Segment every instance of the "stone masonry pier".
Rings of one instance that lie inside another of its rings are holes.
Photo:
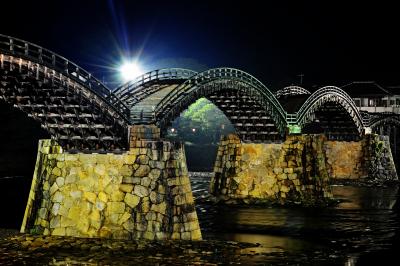
[[[221,138],[214,169],[214,174],[210,186],[210,192],[219,200],[229,203],[272,203],[285,204],[292,203],[306,205],[317,205],[327,202],[332,196],[330,188],[330,179],[361,179],[369,177],[385,181],[398,179],[390,148],[388,136],[381,136],[374,134],[364,135],[361,141],[328,141],[324,135],[289,135],[283,143],[242,143],[237,135],[231,135]]]
[[[184,149],[181,144],[166,141],[141,139],[133,133],[129,152],[122,154],[65,154],[55,141],[49,140],[40,140],[36,166],[21,232],[27,232],[48,235],[74,236],[81,237],[99,237],[119,239],[176,239],[197,240],[201,239],[201,232],[199,226],[186,164]],[[131,130],[139,132],[138,128]]]
[[[285,142],[280,144],[250,143],[242,143],[236,135],[230,135],[221,139],[214,170],[214,176],[211,181],[210,192],[220,200],[230,203],[249,203],[258,202],[286,204],[290,202],[306,205],[311,205],[323,203],[332,197],[323,149],[324,135],[298,135],[288,136]]]

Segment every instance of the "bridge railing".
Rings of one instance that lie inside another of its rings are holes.
[[[297,113],[287,113],[286,116],[286,121],[288,125],[295,125],[297,122]]]
[[[109,103],[113,103],[112,107],[117,109],[118,112],[127,120],[129,116],[129,109],[113,92],[97,79],[88,72],[69,60],[51,51],[29,42],[16,38],[0,34],[0,52],[13,56],[21,57],[33,62],[43,65],[60,73],[83,85]]]
[[[160,69],[148,72],[120,86],[112,92],[122,99],[126,98],[127,95],[134,94],[139,91],[140,91],[144,84],[151,83],[152,81],[167,80],[177,80],[175,79],[185,80],[197,74],[197,72],[188,69],[178,68],[168,68],[164,69]]]

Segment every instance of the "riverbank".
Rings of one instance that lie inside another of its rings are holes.
[[[0,264],[11,265],[19,264],[42,265],[74,265],[78,264],[93,265],[116,265],[133,264],[137,263],[154,265],[160,263],[179,265],[188,264],[220,263],[239,262],[253,256],[258,256],[263,255],[256,251],[259,244],[241,243],[230,241],[206,240],[208,241],[158,241],[132,240],[126,241],[105,239],[39,236],[24,234],[13,235],[0,240]]]

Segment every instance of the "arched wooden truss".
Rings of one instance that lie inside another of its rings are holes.
[[[284,96],[301,95],[311,95],[311,92],[299,86],[288,86],[275,92],[275,96],[279,99],[279,98]]]
[[[241,106],[246,106],[246,111],[241,113],[242,119],[240,123],[234,123],[237,128],[240,127],[239,131],[252,131],[251,135],[257,134],[257,130],[261,134],[268,134],[267,126],[272,127],[276,127],[278,134],[283,135],[286,128],[286,113],[272,92],[258,80],[246,72],[237,69],[229,68],[217,68],[202,72],[190,78],[173,90],[160,101],[155,108],[153,114],[153,122],[157,123],[161,128],[165,128],[184,110],[191,104],[201,97],[206,97],[211,99],[215,99],[226,92],[230,93],[230,98],[236,102],[239,98],[244,99]],[[240,118],[229,112],[234,110],[223,110],[231,120]],[[237,108],[242,108],[232,103],[224,109]],[[253,111],[250,107],[254,107]],[[248,114],[243,113],[248,111]]]
[[[129,108],[121,101],[107,88],[90,74],[65,58],[34,44],[8,36],[0,35],[0,99],[25,112],[29,116],[41,123],[42,127],[49,132],[51,136],[67,149],[92,150],[108,151],[125,149],[127,141],[127,132]]]
[[[344,91],[337,87],[331,86],[326,86],[316,91],[306,100],[297,113],[297,123],[300,127],[304,127],[308,123],[312,122],[314,118],[316,112],[323,106],[328,103],[333,103],[338,105],[342,107],[347,113],[352,120],[359,134],[361,135],[363,131],[364,126],[362,117],[355,104],[352,98]]]

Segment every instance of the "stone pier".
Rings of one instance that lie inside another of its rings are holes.
[[[228,203],[262,203],[285,204],[318,205],[328,202],[332,197],[330,186],[330,181],[334,179],[363,179],[370,178],[381,181],[398,180],[394,162],[392,156],[388,137],[374,134],[365,135],[360,141],[347,142],[343,141],[328,141],[324,135],[306,135],[289,135],[283,143],[242,143],[236,135],[230,135],[221,139],[215,164],[213,177],[210,186],[210,192],[214,195],[216,200]]]
[[[254,143],[242,143],[236,135],[230,135],[221,139],[221,143],[219,147],[214,169],[214,175],[211,181],[210,191],[218,200],[222,200],[228,203],[272,203],[285,204],[290,203],[306,205],[317,205],[322,204],[332,197],[323,148],[324,135],[298,135],[288,136],[284,143],[276,144]]]
[[[327,160],[327,168],[329,176],[334,179],[351,179],[358,180],[368,178],[373,178],[382,181],[398,180],[397,172],[391,151],[390,142],[388,136],[373,134],[364,135],[360,141],[352,141],[348,142],[344,141],[325,141],[324,147]]]
[[[201,240],[201,234],[187,169],[184,148],[180,143],[143,138],[149,131],[138,128],[132,128],[130,146],[130,150],[122,154],[72,154],[64,153],[54,140],[40,140],[36,166],[21,232],[25,232],[49,235],[88,237],[99,237],[119,239],[154,239],[159,240],[168,239]],[[154,137],[158,136],[156,131]]]

